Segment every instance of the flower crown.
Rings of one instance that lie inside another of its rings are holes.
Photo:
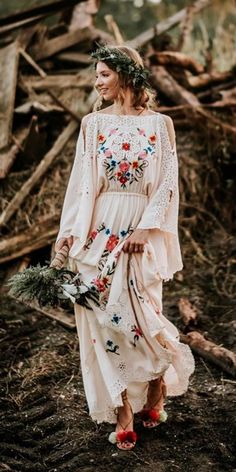
[[[151,87],[148,81],[149,75],[149,71],[140,65],[136,64],[128,55],[114,48],[110,48],[106,46],[102,46],[92,53],[91,52],[91,57],[97,61],[95,62],[101,61],[106,63],[116,70],[117,73],[121,73],[129,77],[132,81],[133,87],[136,88],[144,87],[149,88]]]

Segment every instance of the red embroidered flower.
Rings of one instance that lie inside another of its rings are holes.
[[[156,142],[156,135],[154,134],[155,135],[151,135],[149,138],[149,139],[151,142],[152,143]]]
[[[138,336],[142,336],[143,335],[141,329],[137,327],[136,326],[134,330],[131,330],[136,332],[134,333]]]
[[[91,232],[90,236],[92,239],[96,239],[94,238],[96,237],[98,232],[95,230]]]
[[[119,242],[119,238],[114,234],[111,234],[106,244],[106,248],[108,251],[112,251],[118,243]]]
[[[126,183],[128,179],[126,177],[122,176],[119,180],[121,184],[125,184]]]
[[[134,161],[132,164],[133,169],[134,168],[138,168],[139,166],[138,161]]]
[[[122,149],[127,151],[130,150],[130,144],[126,142],[122,144]]]
[[[105,285],[104,281],[100,279],[94,279],[93,282],[96,286],[99,292],[104,292],[106,288]]]
[[[100,142],[104,142],[105,140],[105,139],[104,135],[100,134],[98,136],[98,141]]]
[[[127,162],[123,162],[121,163],[120,163],[119,167],[122,173],[123,172],[127,172],[130,166],[131,165]]]
[[[122,173],[120,172],[118,172],[116,173],[117,177],[121,177],[122,175]]]

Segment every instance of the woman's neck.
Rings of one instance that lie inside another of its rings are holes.
[[[143,112],[145,108],[140,106],[136,108],[132,106],[128,106],[127,104],[123,104],[123,106],[120,106],[120,104],[115,104],[115,101],[112,109],[113,113],[119,115],[119,114],[130,115],[137,115]]]
[[[131,94],[127,94],[127,96],[122,106],[120,103],[120,101],[115,99],[114,102],[113,107],[113,111],[114,113],[119,115],[120,114],[130,115],[133,114],[141,114],[145,107],[139,106],[136,109],[132,104],[132,99]]]

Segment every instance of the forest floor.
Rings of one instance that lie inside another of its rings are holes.
[[[89,418],[82,382],[80,367],[78,339],[75,331],[69,329],[2,294],[0,308],[2,315],[0,327],[0,370],[0,471],[19,472],[69,472],[112,471],[199,472],[213,472],[236,471],[233,453],[233,441],[236,436],[233,421],[235,417],[235,406],[234,401],[235,381],[227,374],[195,355],[196,372],[192,375],[188,392],[180,397],[168,397],[166,406],[169,416],[168,421],[154,430],[143,431],[139,418],[136,419],[136,429],[139,439],[134,450],[127,452],[120,451],[108,442],[107,437],[113,426],[108,424],[97,425]],[[206,292],[204,311],[199,322],[198,329],[215,342],[231,349],[235,341],[232,336],[234,307],[226,300],[218,300]],[[164,285],[164,302],[165,314],[179,329],[183,328],[178,314],[177,301],[183,288],[177,280]],[[188,291],[185,285],[184,291],[185,295]]]

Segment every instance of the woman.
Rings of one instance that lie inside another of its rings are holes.
[[[59,250],[65,243],[70,247],[68,267],[81,273],[84,282],[92,284],[99,294],[99,307],[90,301],[91,310],[75,303],[75,313],[80,346],[81,365],[85,392],[91,417],[98,422],[116,423],[116,429],[108,438],[121,449],[131,449],[135,445],[136,435],[133,429],[133,414],[140,412],[144,427],[149,428],[157,426],[168,417],[163,405],[166,395],[182,395],[187,389],[190,376],[194,370],[194,359],[188,346],[180,343],[177,328],[162,314],[162,283],[172,278],[174,273],[183,268],[178,237],[178,166],[172,120],[167,116],[151,111],[149,105],[151,94],[142,60],[137,51],[124,46],[99,47],[92,55],[95,61],[96,73],[96,87],[102,100],[111,101],[112,105],[104,109],[89,114],[83,118],[77,145],[75,159],[65,197],[55,249]]]

